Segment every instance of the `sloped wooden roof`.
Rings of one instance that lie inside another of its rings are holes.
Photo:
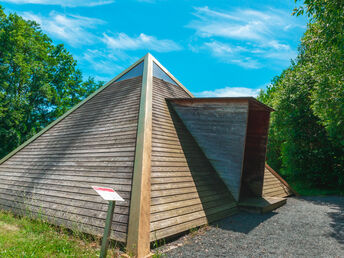
[[[0,161],[0,207],[19,213],[41,214],[50,222],[93,234],[102,235],[107,205],[92,189],[92,185],[113,187],[126,201],[116,205],[111,238],[128,243],[128,248],[141,257],[149,252],[150,241],[175,234],[226,216],[236,210],[236,202],[179,118],[168,106],[165,98],[181,97],[186,98],[194,96],[179,82],[151,55],[147,54],[96,92],[12,152]],[[170,83],[154,77],[153,70],[153,61],[174,83]],[[120,79],[124,75],[135,69],[143,61],[142,76],[137,76],[138,68],[130,76]]]

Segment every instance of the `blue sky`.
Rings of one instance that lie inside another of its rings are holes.
[[[183,84],[194,94],[201,97],[212,96],[241,96],[256,95],[260,88],[265,88],[276,75],[289,66],[290,60],[296,57],[298,44],[305,30],[307,21],[305,17],[295,17],[290,15],[295,5],[293,0],[219,0],[215,1],[189,0],[106,0],[99,1],[88,0],[5,0],[0,3],[5,8],[5,12],[16,12],[26,18],[39,22],[43,30],[56,43],[62,43],[72,53],[85,76],[92,76],[99,80],[108,81],[148,52],[156,58]]]

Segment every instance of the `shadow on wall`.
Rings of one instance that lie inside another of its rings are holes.
[[[337,240],[339,244],[344,244],[344,197],[334,196],[322,196],[318,197],[303,197],[299,199],[309,202],[311,202],[317,205],[327,206],[331,206],[331,211],[327,212],[327,214],[331,220],[330,225],[332,229],[332,231],[329,236]]]
[[[189,169],[195,185],[197,193],[206,216],[208,223],[228,216],[233,213],[233,209],[235,209],[236,205],[235,201],[231,194],[210,163],[190,133],[186,128],[181,120],[175,112],[170,104],[168,104],[169,111],[186,160],[188,168]],[[195,213],[200,211],[198,209]]]
[[[186,128],[181,120],[175,112],[172,106],[168,104],[171,117],[175,128],[193,179],[206,216],[209,223],[211,223],[224,230],[240,232],[247,234],[256,227],[276,214],[272,212],[267,214],[253,214],[241,212],[237,215],[231,216],[236,209],[237,204],[231,194],[194,139],[191,134]]]

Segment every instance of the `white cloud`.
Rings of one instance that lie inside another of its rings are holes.
[[[167,52],[180,50],[182,48],[178,44],[171,40],[165,39],[157,39],[156,37],[147,35],[142,33],[137,37],[131,37],[124,33],[119,33],[114,36],[110,36],[105,33],[103,35],[103,40],[108,47],[114,50],[135,50],[142,49],[153,50],[159,52]]]
[[[99,19],[73,15],[61,14],[54,11],[49,13],[49,16],[43,16],[34,14],[30,12],[25,12],[20,14],[26,19],[29,20],[33,20],[40,24],[43,30],[50,36],[64,41],[68,43],[73,46],[84,45],[90,44],[94,43],[97,38],[94,34],[90,33],[89,30],[95,28],[97,25],[105,23],[105,22]]]
[[[294,18],[288,13],[280,10],[268,9],[264,12],[250,9],[238,9],[230,11],[223,11],[213,10],[207,7],[197,7],[194,14],[195,18],[186,27],[194,29],[196,36],[204,43],[200,46],[191,46],[190,49],[195,52],[202,50],[208,50],[215,57],[224,62],[231,63],[235,63],[243,67],[255,69],[264,66],[266,62],[261,62],[262,59],[267,59],[275,66],[274,60],[280,64],[286,65],[290,60],[296,56],[296,51],[292,49],[289,45],[285,43],[290,28],[304,27],[297,23]]]
[[[261,89],[254,89],[242,87],[224,87],[226,88],[216,89],[212,91],[205,91],[192,93],[197,97],[249,97],[247,96],[255,97],[259,94],[260,90]]]
[[[227,63],[237,64],[238,65],[245,68],[256,69],[261,67],[261,64],[255,60],[250,57],[244,55],[242,54],[249,51],[249,50],[243,47],[239,46],[234,47],[228,44],[223,43],[215,41],[211,41],[213,42],[205,42],[203,46],[203,48],[209,50],[213,56],[214,56],[221,60],[222,62]]]
[[[3,2],[5,2],[17,4],[32,4],[51,5],[58,5],[66,7],[73,7],[84,6],[91,7],[101,5],[109,4],[114,2],[114,0],[97,1],[95,0],[3,0]]]
[[[81,57],[82,62],[86,61],[86,63],[92,67],[94,71],[101,74],[105,74],[114,75],[118,72],[124,70],[124,66],[118,65],[119,59],[111,53],[105,52],[101,50],[96,49],[96,50],[91,49],[87,49],[83,54],[82,59]]]
[[[196,12],[194,14],[198,19],[192,21],[186,26],[195,29],[197,34],[202,37],[212,37],[214,36],[235,39],[252,40],[264,40],[276,32],[282,29],[286,30],[297,25],[294,21],[289,13],[279,10],[271,9],[264,12],[248,9],[237,9],[231,12],[210,10],[207,6],[205,7],[195,7]]]

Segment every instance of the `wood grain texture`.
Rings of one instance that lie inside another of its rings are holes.
[[[270,110],[267,110],[256,105],[256,103],[251,103],[250,101],[249,108],[248,121],[247,128],[245,148],[243,169],[241,185],[240,196],[240,200],[247,198],[254,197],[258,197],[262,196],[265,162],[267,142],[269,126]]]
[[[134,170],[133,175],[133,180],[129,218],[127,245],[127,250],[137,257],[146,257],[150,252],[150,241],[149,237],[150,231],[150,188],[151,184],[150,179],[151,171],[152,121],[152,63],[150,53],[145,58],[143,72],[141,95],[139,113],[137,136],[136,145]]]
[[[226,187],[195,141],[171,106],[168,106],[165,98],[171,98],[178,97],[182,98],[191,97],[181,88],[157,78],[153,78],[153,102],[152,145],[151,190],[151,231],[150,240],[152,241],[177,234],[194,227],[203,225],[217,219],[223,218],[236,211],[236,203]]]
[[[204,101],[199,102],[196,100],[191,102],[176,102],[170,101],[173,107],[193,137],[226,185],[231,192],[234,198],[238,201],[239,197],[241,180],[242,168],[244,157],[244,153],[246,130],[248,111],[248,101],[244,100],[232,103],[230,102],[208,102]]]
[[[138,113],[139,109],[139,99],[141,92],[142,76],[114,83],[113,83],[93,97],[0,165],[0,208],[12,210],[19,213],[40,214],[53,223],[72,228],[76,227],[81,231],[97,235],[102,235],[105,222],[107,203],[98,196],[90,186],[97,185],[113,187],[124,198],[126,202],[117,203],[112,228],[111,238],[125,242],[127,235],[130,199],[135,150]]]
[[[287,185],[272,173],[268,166],[265,166],[264,174],[263,195],[265,197],[286,197],[294,194],[292,189],[291,189],[289,185]]]

